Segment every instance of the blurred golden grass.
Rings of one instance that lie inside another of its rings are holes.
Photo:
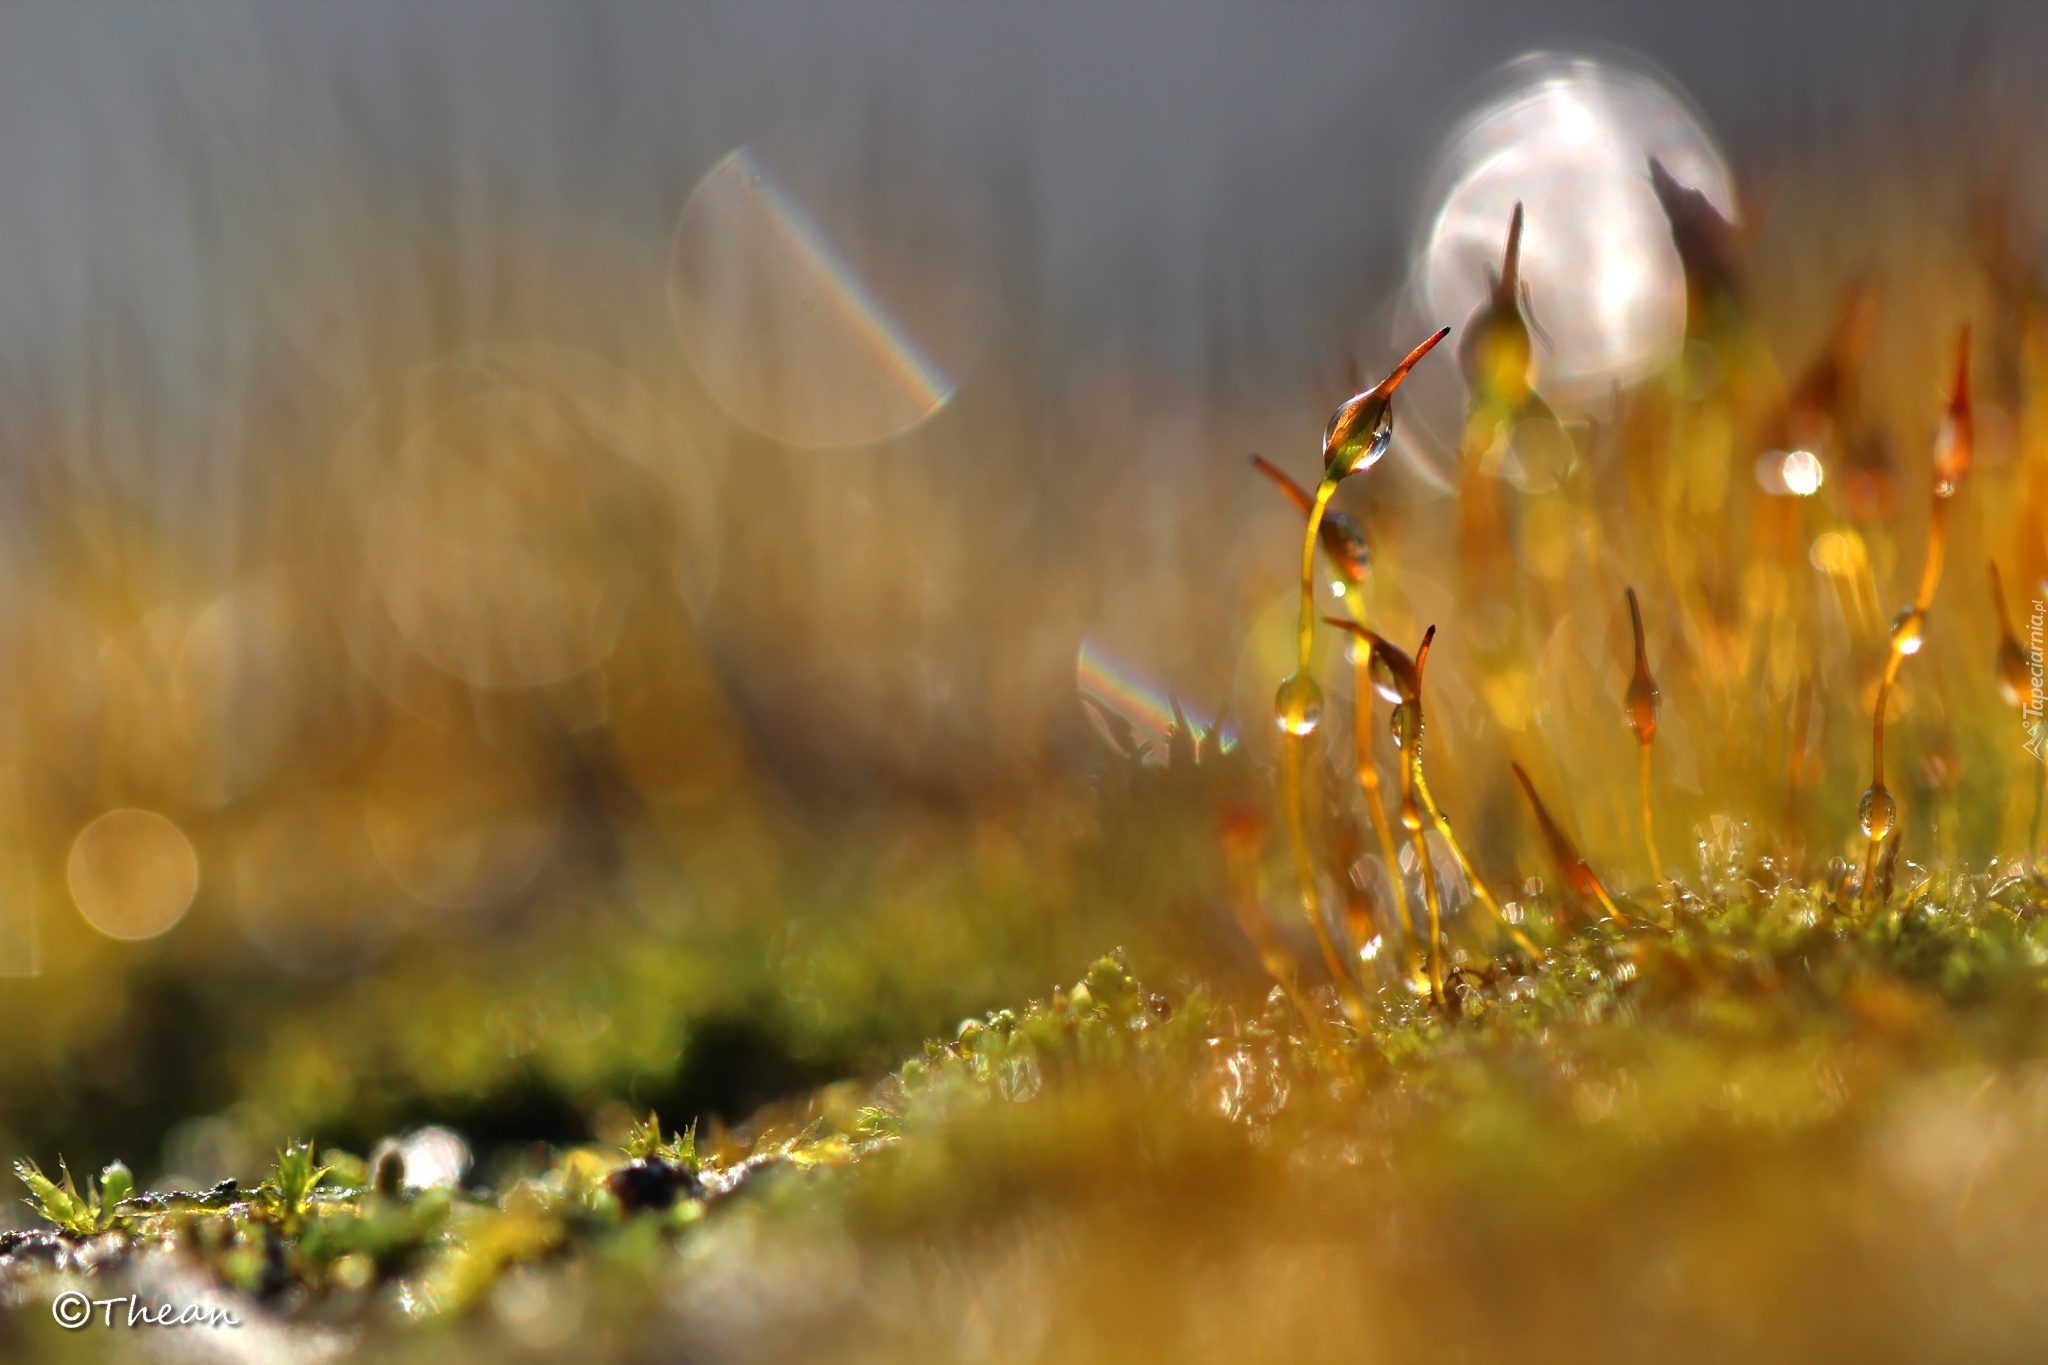
[[[255,1149],[297,1127],[374,1126],[540,1094],[582,1124],[622,1088],[684,1086],[693,1034],[709,1019],[765,1015],[781,1046],[820,1065],[871,1067],[954,1017],[1016,997],[1120,941],[1146,971],[1247,977],[1203,811],[1091,807],[1075,789],[1094,754],[1073,696],[1073,651],[1094,628],[1205,707],[1228,699],[1248,758],[1268,757],[1263,622],[1291,590],[1292,514],[1241,472],[1253,443],[1299,474],[1335,391],[1216,403],[1122,358],[1091,356],[1075,378],[1032,369],[1022,297],[973,379],[932,421],[886,448],[795,453],[729,420],[694,382],[662,303],[667,228],[419,202],[330,166],[272,187],[277,214],[233,227],[236,268],[217,297],[219,383],[184,393],[100,318],[82,375],[18,379],[14,593],[0,630],[17,727],[4,739],[8,958],[0,1021],[33,1043],[0,1060],[13,1144],[128,1147],[197,1112],[231,1113]],[[2017,619],[2048,568],[2048,439],[2041,295],[1983,164],[1906,157],[1867,184],[1784,179],[1744,261],[1754,334],[1706,384],[1695,354],[1580,430],[1554,487],[1480,484],[1513,528],[1512,583],[1486,582],[1462,561],[1458,508],[1406,485],[1347,486],[1339,500],[1375,542],[1363,617],[1398,642],[1441,627],[1429,669],[1429,780],[1478,876],[1521,912],[1528,878],[1552,876],[1508,774],[1514,757],[1618,894],[1648,887],[1634,741],[1620,722],[1631,652],[1622,589],[1636,588],[1662,700],[1651,784],[1664,863],[1701,893],[1728,890],[1760,860],[1802,879],[1863,853],[1854,818],[1887,621],[1918,563],[1919,500],[1953,326],[1977,318],[1983,453],[1953,512],[1954,561],[1917,660],[1892,691],[1909,894],[1919,877],[2023,850],[2036,788],[2017,717],[1997,703],[1997,630],[1978,564],[2002,564]],[[192,907],[163,938],[118,944],[91,927],[66,873],[82,830],[130,808],[170,822],[198,862]],[[1827,478],[1811,499],[1775,497],[1752,477],[1769,426],[1807,421]],[[1306,764],[1319,852],[1348,819],[1353,745],[1327,744]],[[1883,282],[1860,362],[1823,375],[1830,338],[1853,278]],[[1494,929],[1453,913],[1453,950],[1477,966]],[[1350,860],[1316,870],[1318,904],[1349,896]],[[1338,737],[1347,679],[1319,655]],[[160,1035],[160,1065],[122,1059]],[[1360,927],[1388,908],[1359,893]]]

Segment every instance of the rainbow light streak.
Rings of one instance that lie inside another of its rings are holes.
[[[1084,637],[1076,658],[1077,690],[1130,722],[1141,735],[1162,746],[1175,724],[1171,697],[1136,671],[1117,662],[1091,639]],[[1182,712],[1192,729],[1205,733],[1214,718],[1182,704]],[[1218,729],[1219,745],[1226,752],[1236,744],[1236,734],[1227,724]]]
[[[940,404],[951,394],[952,382],[874,295],[853,265],[842,256],[820,226],[746,145],[729,154],[712,173],[713,179],[730,168],[741,174],[740,185],[753,188],[768,208],[767,217],[779,242],[826,286],[823,290],[844,318],[883,355],[926,410]]]

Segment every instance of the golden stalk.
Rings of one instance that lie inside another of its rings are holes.
[[[1342,971],[1322,918],[1305,830],[1302,747],[1320,722],[1322,694],[1311,673],[1314,638],[1314,554],[1329,501],[1342,479],[1370,467],[1385,455],[1392,435],[1392,395],[1411,368],[1450,332],[1444,327],[1412,350],[1379,385],[1352,396],[1334,412],[1323,437],[1324,471],[1310,502],[1300,558],[1300,602],[1295,670],[1281,685],[1276,696],[1276,720],[1285,737],[1283,760],[1284,798],[1299,886],[1305,910],[1348,1013],[1363,1026],[1363,1006],[1347,973]]]
[[[1957,345],[1956,367],[1947,414],[1937,437],[1927,547],[1921,577],[1911,605],[1895,619],[1891,629],[1887,659],[1876,696],[1872,746],[1872,782],[1859,805],[1859,821],[1868,839],[1863,880],[1858,893],[1859,911],[1867,908],[1879,847],[1896,829],[1896,802],[1884,784],[1884,724],[1889,695],[1905,658],[1920,649],[1925,620],[1941,575],[1946,552],[1947,506],[1970,467],[1974,448],[1974,429],[1968,383],[1970,328],[1962,328]]]

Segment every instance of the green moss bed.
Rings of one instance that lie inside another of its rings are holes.
[[[1395,983],[1380,988],[1364,1035],[1327,1000],[1310,1027],[1278,991],[1152,987],[1109,957],[1072,985],[966,1023],[877,1082],[829,1084],[731,1131],[672,1132],[649,1118],[617,1146],[540,1147],[488,1184],[418,1186],[405,1135],[364,1155],[288,1143],[265,1181],[194,1192],[138,1191],[119,1164],[93,1176],[19,1167],[40,1225],[0,1233],[0,1358],[70,1360],[1480,1360],[2039,1359],[2048,1320],[2048,883],[2016,864],[1972,875],[1925,876],[1864,915],[1823,887],[1749,879],[1712,903],[1685,896],[1655,924],[1596,924],[1459,978],[1455,1019]],[[239,1324],[127,1325],[134,1302],[227,1311]],[[72,1291],[118,1304],[67,1330],[52,1305]]]

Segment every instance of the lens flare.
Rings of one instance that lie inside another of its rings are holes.
[[[1520,268],[1539,342],[1535,355],[1536,387],[1555,408],[1568,408],[1607,396],[1613,383],[1634,381],[1674,358],[1682,344],[1686,315],[1685,281],[1670,227],[1650,182],[1649,161],[1654,156],[1680,183],[1697,188],[1726,216],[1734,213],[1730,175],[1710,134],[1670,87],[1648,75],[1582,57],[1540,53],[1520,58],[1506,69],[1506,91],[1474,112],[1453,135],[1440,159],[1438,208],[1427,230],[1416,280],[1428,316],[1467,318],[1488,299],[1500,260],[1502,231],[1519,201],[1527,214]]]
[[[1175,699],[1142,673],[1115,658],[1093,638],[1084,638],[1076,657],[1076,682],[1079,695],[1095,704],[1087,708],[1099,729],[1115,744],[1128,737],[1140,743],[1151,743],[1159,759],[1164,760],[1166,738],[1175,726]],[[1208,732],[1215,717],[1182,704],[1181,713],[1198,734]],[[1218,729],[1218,744],[1227,750],[1235,744],[1235,735],[1227,725]],[[1114,716],[1130,728],[1127,737],[1114,732],[1123,728],[1109,718]]]
[[[722,158],[694,189],[679,219],[670,268],[670,309],[700,380],[722,407],[744,424],[794,446],[827,447],[867,444],[901,434],[935,414],[953,394],[979,306],[938,248],[907,259],[899,204],[876,186],[805,185],[801,194],[784,171],[803,171],[807,158],[747,145]],[[889,220],[889,231],[870,230],[869,218]],[[816,210],[828,207],[834,231]],[[832,172],[803,178],[830,182]]]

